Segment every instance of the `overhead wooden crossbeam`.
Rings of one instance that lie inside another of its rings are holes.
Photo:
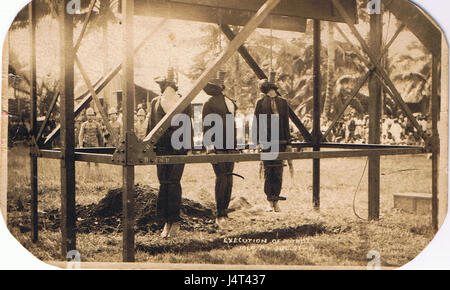
[[[121,71],[122,67],[122,63],[120,63],[105,76],[97,81],[98,85],[95,85],[95,93],[98,95],[114,78]],[[156,33],[167,21],[167,19],[163,19],[147,36],[147,37],[143,39],[135,49],[134,52],[136,54],[144,47],[145,43],[149,41]],[[92,94],[88,93],[83,99],[76,107],[74,112],[74,116],[77,117],[82,111],[88,107],[93,98]],[[59,124],[47,137],[43,146],[48,145],[58,137],[60,133],[61,126]]]
[[[141,15],[165,17],[170,12],[171,18],[202,22],[218,23],[220,17],[223,24],[243,26],[258,10],[265,1],[263,0],[247,0],[243,1],[239,0],[135,0],[136,14]],[[310,18],[328,21],[344,22],[344,20],[334,8],[330,0],[281,0],[279,5],[271,12],[272,18],[272,26],[269,19],[264,20],[258,27],[263,28],[270,28],[289,31],[305,31],[299,28],[305,27],[306,23],[304,19]],[[357,23],[357,17],[356,0],[344,0],[343,4],[345,8],[351,16],[353,23]]]
[[[263,70],[259,66],[254,58],[250,54],[247,49],[243,44],[238,50],[240,54],[259,79],[267,79],[267,77]],[[289,106],[289,116],[291,120],[298,129],[306,141],[312,142],[312,137],[310,133],[295,113]],[[222,31],[231,42],[235,37],[235,35],[228,25],[222,24],[220,27]]]
[[[376,68],[375,73],[378,77],[380,79],[381,83],[388,93],[393,97],[394,101],[398,104],[417,130],[419,135],[426,141],[426,137],[420,125],[415,118],[407,104],[403,101],[402,97],[389,77],[388,74],[382,66],[365,41],[352,22],[350,17],[345,10],[345,9],[341,4],[339,0],[332,0],[339,12],[346,20],[348,26],[360,44],[364,52],[366,53],[370,60],[369,62],[363,58],[360,59],[370,68],[372,65]]]
[[[419,7],[407,0],[383,0],[384,7],[392,13],[396,18],[405,23],[408,28],[433,55],[437,56],[441,55],[442,35],[437,26],[432,23],[431,19],[424,14]]]
[[[256,11],[230,9],[190,3],[183,3],[175,1],[167,1],[149,0],[147,1],[136,1],[136,11],[137,15],[156,17],[163,17],[169,14],[171,19],[176,19],[190,21],[194,21],[219,24],[222,23],[230,25],[244,26],[250,19],[254,15]],[[279,30],[304,32],[306,29],[306,19],[302,17],[292,17],[277,15],[273,15],[272,19],[267,18],[260,24],[259,28],[271,28]],[[225,1],[217,1],[220,2],[227,2]]]
[[[153,147],[156,143],[166,131],[170,127],[172,118],[186,109],[186,108],[203,89],[210,80],[214,77],[221,66],[225,64],[238,49],[243,45],[245,41],[256,29],[277,5],[281,0],[268,0],[253,17],[222,53],[215,61],[208,66],[208,67],[195,83],[190,92],[184,97],[178,101],[174,108],[169,112],[163,118],[144,139],[143,141],[148,148]]]

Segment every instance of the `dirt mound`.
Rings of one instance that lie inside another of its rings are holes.
[[[122,188],[117,188],[108,191],[107,195],[96,204],[86,205],[76,205],[77,221],[77,232],[84,233],[99,232],[104,233],[121,232],[122,206]],[[135,190],[135,199],[136,231],[141,232],[154,232],[161,229],[163,225],[157,218],[156,213],[157,189],[143,185],[136,185]],[[207,208],[200,204],[191,200],[182,198],[181,211],[181,229],[189,231],[195,231],[215,232],[216,228],[214,221],[214,215],[211,209]],[[46,212],[39,213],[39,227],[54,230],[59,230],[60,220],[60,210],[57,209]],[[22,232],[29,231],[30,217],[22,215],[23,219],[16,219],[13,223],[20,227]]]
[[[154,188],[147,186],[137,185],[135,189],[136,215],[136,226],[139,231],[146,231],[150,230],[154,231],[160,227],[159,221],[156,216],[156,209],[157,195],[158,191]],[[201,224],[207,225],[214,224],[213,220],[214,216],[212,210],[203,206],[200,204],[188,199],[183,198],[181,208],[182,227],[186,230],[192,230]],[[102,199],[92,210],[93,216],[106,220],[111,219],[120,219],[122,216],[122,188],[118,188],[109,191],[105,198]]]

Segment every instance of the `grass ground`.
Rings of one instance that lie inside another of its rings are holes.
[[[393,193],[404,192],[431,193],[431,161],[422,155],[382,157],[381,196],[381,221],[367,222],[356,217],[353,212],[353,198],[359,181],[363,173],[366,161],[362,158],[323,160],[321,164],[321,208],[319,212],[312,209],[312,160],[294,160],[295,174],[292,179],[286,169],[282,195],[288,198],[281,206],[282,212],[278,214],[267,212],[265,197],[259,176],[257,163],[238,163],[235,172],[246,177],[245,181],[235,177],[231,207],[237,210],[230,214],[232,230],[213,233],[181,231],[176,240],[163,240],[155,233],[136,233],[136,258],[137,262],[171,263],[270,265],[366,266],[368,262],[366,256],[369,251],[374,250],[380,253],[382,266],[402,266],[419,254],[433,238],[431,227],[431,215],[414,215],[393,208]],[[121,186],[121,168],[102,164],[96,167],[92,164],[90,170],[86,163],[76,163],[77,186],[76,203],[83,205],[96,203],[103,198],[108,190]],[[110,234],[77,234],[77,247],[84,262],[121,262],[122,233],[115,232]],[[214,174],[210,164],[187,165],[182,181],[183,197],[196,201],[207,207],[214,209]],[[10,211],[7,216],[11,232],[22,245],[41,260],[60,260],[60,232],[44,228],[40,233],[40,241],[36,244],[31,243],[29,232],[24,232],[18,227],[12,226],[12,219],[29,214],[22,211]],[[15,147],[8,152],[8,204],[22,203],[29,199],[29,169],[28,154],[23,148]],[[60,207],[59,161],[39,159],[39,211],[53,210]],[[367,171],[356,194],[355,209],[360,216],[367,217]],[[156,169],[152,167],[136,167],[136,183],[157,187]]]

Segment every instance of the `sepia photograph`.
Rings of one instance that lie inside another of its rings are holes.
[[[42,263],[61,269],[283,270],[395,270],[408,264],[427,248],[443,225],[448,209],[448,49],[446,37],[432,15],[408,0],[31,0],[13,19],[3,41],[1,99],[0,210],[11,238]],[[265,277],[255,275],[245,280],[186,276],[185,285],[263,285]]]

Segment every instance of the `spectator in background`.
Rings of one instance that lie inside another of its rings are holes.
[[[137,116],[138,120],[137,121],[135,124],[135,132],[138,139],[143,140],[146,136],[147,131],[148,127],[148,121],[146,118],[146,112],[142,108],[138,110]]]
[[[387,138],[386,145],[395,145],[395,141],[391,132],[388,132]]]
[[[355,121],[356,128],[355,132],[355,136],[357,140],[363,139],[364,133],[364,121],[361,116],[358,116]]]
[[[386,134],[383,133],[381,139],[381,144],[386,145],[390,144],[389,143],[389,139],[388,139]]]
[[[401,138],[403,131],[403,129],[400,124],[398,119],[395,119],[393,124],[390,129],[390,133],[392,134],[392,137],[395,143],[401,143]]]
[[[333,135],[334,142],[340,143],[341,142],[345,140],[346,133],[345,131],[345,127],[343,122],[338,122],[333,130]]]
[[[419,115],[419,118],[418,116],[419,121],[418,121],[420,126],[421,126],[423,131],[426,132],[427,128],[427,122],[424,116],[423,115]]]
[[[364,118],[364,137],[363,137],[365,141],[366,144],[370,143],[369,142],[369,117],[367,114]]]
[[[416,145],[416,140],[413,133],[411,131],[409,134],[408,132],[408,137],[406,142],[407,144],[407,145],[411,146]]]
[[[119,140],[122,133],[122,125],[123,124],[118,121],[118,116],[117,111],[115,108],[111,108],[108,113],[111,126],[114,131],[114,132]],[[115,144],[111,134],[107,133],[105,136],[106,142],[106,146],[110,147],[114,147],[118,144]]]
[[[102,133],[101,126],[95,119],[95,114],[93,108],[88,108],[86,111],[87,121],[82,124],[80,129],[79,138],[79,145],[84,148],[100,147],[103,141],[102,138]],[[90,169],[90,162],[87,163]],[[98,167],[98,163],[95,163],[95,166]]]
[[[311,116],[308,114],[307,113],[303,119],[303,123],[307,130],[311,132],[312,128],[312,123]]]
[[[354,142],[356,139],[355,131],[356,129],[356,123],[354,119],[355,118],[351,118],[350,120],[349,118],[347,125],[347,129],[346,131],[348,132],[347,137],[347,142],[350,143],[354,143]]]

